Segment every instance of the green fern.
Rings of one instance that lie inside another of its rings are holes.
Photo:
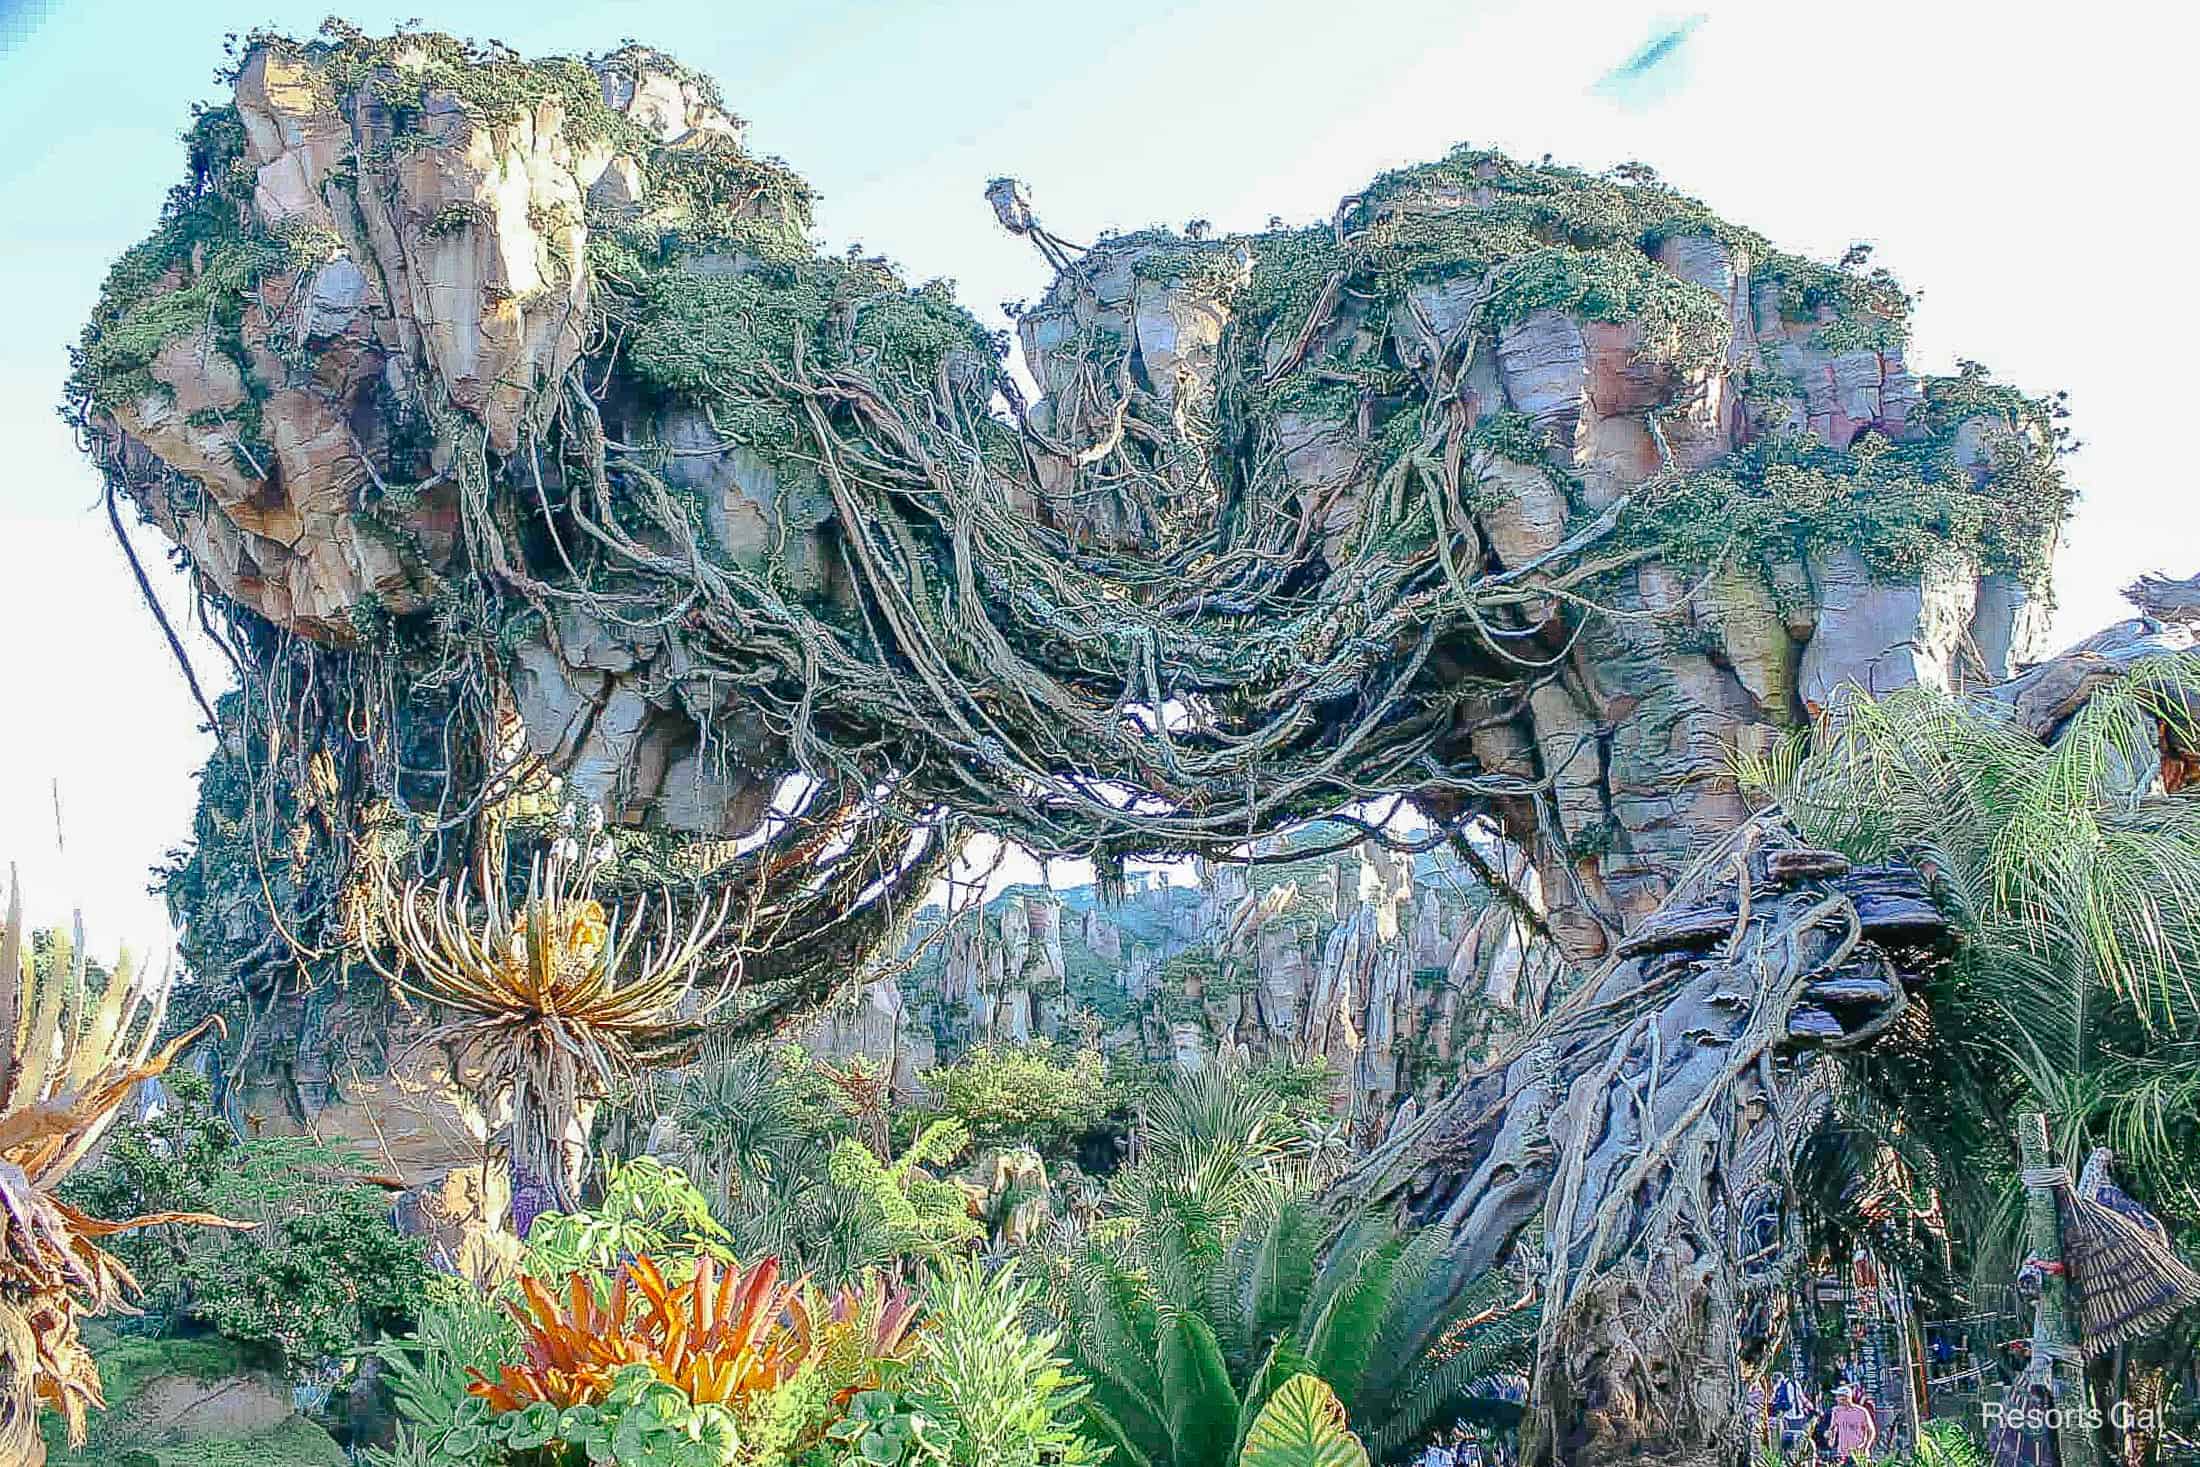
[[[1331,1297],[1329,1305],[1315,1322],[1308,1339],[1307,1355],[1324,1379],[1345,1383],[1348,1389],[1356,1389],[1366,1374],[1375,1337],[1392,1302],[1390,1287],[1408,1240],[1398,1237],[1387,1242],[1363,1260],[1353,1277]]]
[[[1987,1467],[1988,1457],[1962,1423],[1950,1420],[1928,1423],[1920,1435],[1913,1456],[1917,1467]]]
[[[1249,1216],[1230,1248],[1230,1281],[1235,1307],[1231,1312],[1239,1348],[1232,1363],[1236,1365],[1260,1347],[1258,1342],[1276,1339],[1294,1327],[1318,1273],[1321,1244],[1329,1223],[1309,1199],[1287,1196]]]
[[[830,1178],[854,1206],[883,1224],[891,1255],[936,1260],[983,1238],[983,1224],[969,1217],[965,1195],[955,1184],[934,1178],[926,1168],[945,1164],[968,1143],[968,1133],[956,1121],[944,1120],[932,1124],[890,1165],[881,1163],[863,1143],[852,1138],[841,1139],[832,1152],[829,1169]]]

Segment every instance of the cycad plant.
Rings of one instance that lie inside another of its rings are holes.
[[[41,965],[33,961],[22,925],[20,893],[12,872],[9,908],[0,936],[0,1462],[33,1463],[44,1458],[36,1420],[41,1403],[64,1413],[71,1443],[82,1444],[88,1410],[104,1405],[98,1371],[78,1335],[78,1317],[121,1309],[136,1286],[126,1267],[99,1246],[99,1240],[121,1231],[169,1222],[232,1227],[221,1219],[200,1214],[162,1213],[115,1222],[92,1219],[59,1199],[55,1189],[99,1141],[138,1082],[158,1075],[206,1029],[204,1024],[155,1049],[166,1010],[167,983],[142,981],[125,958],[95,994],[80,934],[68,961]]]
[[[2135,666],[2121,679],[2106,680],[2046,739],[2003,709],[1916,687],[1880,699],[1850,698],[1809,737],[1742,765],[1743,784],[1776,801],[1808,837],[1862,862],[1907,859],[1935,879],[1937,900],[1957,917],[1965,940],[1902,1024],[1874,1048],[1845,1059],[1837,1088],[1838,1120],[1866,1144],[1850,1151],[1898,1155],[1909,1173],[1956,1214],[1948,1233],[1977,1245],[1974,1262],[2001,1278],[2013,1267],[2018,1193],[2008,1119],[2021,1109],[2044,1109],[2056,1119],[2062,1153],[2076,1162],[2092,1144],[2112,1146],[2138,1192],[2164,1212],[2200,1220],[2200,794],[2165,776],[2166,752],[2200,747],[2194,712],[2200,662],[2189,655]]]
[[[1347,1426],[1344,1408],[1332,1389],[1317,1376],[1303,1373],[1288,1380],[1271,1395],[1249,1427],[1241,1458],[1242,1467],[1368,1467],[1368,1452]]]
[[[398,990],[457,1014],[429,1035],[452,1054],[454,1073],[480,1097],[486,1115],[509,1105],[515,1230],[523,1236],[533,1215],[547,1208],[570,1212],[580,1206],[589,1125],[601,1100],[643,1067],[674,1062],[693,1049],[709,1012],[731,992],[731,972],[710,994],[697,996],[692,980],[699,960],[723,924],[727,902],[701,905],[683,932],[677,925],[669,892],[662,897],[664,936],[644,946],[639,939],[645,920],[623,921],[591,895],[591,863],[555,852],[533,866],[526,896],[516,911],[494,881],[483,886],[478,923],[465,887],[447,882],[428,893],[415,884],[394,901],[391,943],[397,961],[387,966],[370,946],[370,959]]]
[[[1378,1455],[1393,1453],[1458,1413],[1481,1378],[1524,1360],[1533,1335],[1533,1311],[1505,1297],[1501,1278],[1454,1305],[1431,1285],[1454,1236],[1440,1229],[1400,1229],[1379,1218],[1357,1216],[1341,1226],[1313,1201],[1304,1128],[1291,1123],[1279,1096],[1260,1077],[1218,1066],[1172,1079],[1144,1109],[1137,1134],[1139,1160],[1125,1173],[1089,1239],[1061,1267],[1060,1295],[1071,1353],[1093,1384],[1087,1415],[1124,1464],[1179,1467],[1239,1461],[1254,1423],[1280,1386],[1299,1375],[1314,1375],[1341,1400],[1352,1424]],[[1434,1334],[1444,1341],[1439,1351],[1417,1356],[1403,1342]]]
[[[1094,1384],[1089,1410],[1096,1430],[1128,1463],[1178,1467],[1237,1461],[1255,1421],[1282,1384],[1308,1374],[1336,1393],[1352,1425],[1378,1456],[1389,1456],[1456,1419],[1474,1402],[1486,1377],[1522,1366],[1532,1349],[1535,1312],[1496,1277],[1455,1305],[1441,1302],[1439,1263],[1456,1238],[1441,1228],[1399,1230],[1373,1217],[1355,1219],[1332,1237],[1331,1222],[1309,1199],[1287,1193],[1254,1208],[1218,1247],[1167,1228],[1138,1235],[1134,1246],[1094,1246],[1075,1266],[1069,1287],[1072,1353]],[[1423,1355],[1405,1347],[1436,1314],[1439,1347]]]

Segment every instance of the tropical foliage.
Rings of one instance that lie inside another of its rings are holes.
[[[692,991],[692,969],[723,921],[725,902],[700,905],[683,931],[676,926],[669,892],[662,898],[664,936],[637,952],[648,913],[622,921],[590,895],[592,863],[555,852],[533,868],[524,898],[515,911],[498,881],[483,884],[478,926],[464,887],[446,884],[430,894],[415,887],[391,901],[394,966],[385,966],[371,944],[367,952],[399,991],[456,1014],[433,1034],[490,1105],[508,1102],[513,1119],[511,1147],[515,1211],[521,1230],[545,1206],[571,1207],[578,1202],[588,1127],[597,1104],[650,1063],[665,1063],[694,1045],[700,1012],[675,1016]]]
[[[927,1447],[931,1459],[958,1467],[1062,1467],[1099,1460],[1099,1454],[1077,1428],[1074,1409],[1085,1393],[1056,1351],[1057,1335],[1050,1329],[1030,1330],[1027,1319],[1036,1309],[1037,1289],[1010,1265],[991,1277],[977,1263],[968,1260],[946,1263],[935,1275],[928,1299],[929,1313],[922,1348],[903,1395],[911,1415],[930,1423],[937,1443]]]
[[[1844,701],[1813,737],[1743,767],[1744,782],[1774,798],[1810,837],[1864,862],[1906,858],[1934,877],[1938,902],[1958,917],[1966,939],[1953,961],[1936,971],[1922,1004],[1889,1040],[1848,1061],[1839,1077],[1838,1120],[1858,1168],[1880,1155],[1899,1158],[1894,1203],[1937,1198],[1986,1275],[2004,1279],[2015,1270],[2018,1195],[2010,1118],[2028,1108],[2057,1117],[2060,1154],[2079,1163],[2093,1145],[2111,1146],[2141,1194],[2189,1225],[2200,1220],[2200,929],[2200,796],[2163,787],[2164,741],[2191,741],[2200,662],[2171,658],[2104,685],[2045,743],[1992,709],[1924,689]]]
[[[1067,1051],[1048,1040],[1038,1040],[1026,1045],[980,1045],[955,1061],[929,1070],[923,1079],[940,1113],[963,1124],[977,1145],[1027,1144],[1048,1157],[1068,1156],[1085,1137],[1125,1121],[1122,1074],[1091,1047]]]
[[[1456,1241],[1439,1228],[1404,1233],[1369,1218],[1354,1221],[1324,1254],[1331,1224],[1304,1198],[1283,1194],[1250,1210],[1225,1237],[1181,1227],[1142,1231],[1115,1247],[1094,1246],[1077,1262],[1069,1291],[1075,1358],[1093,1382],[1092,1417],[1098,1430],[1132,1462],[1188,1464],[1231,1460],[1280,1383],[1300,1374],[1319,1378],[1377,1450],[1388,1451],[1451,1425],[1480,1393],[1484,1378],[1523,1365],[1533,1339],[1534,1314],[1494,1284],[1456,1303],[1430,1293],[1440,1255]],[[1454,1320],[1441,1351],[1417,1358],[1397,1345],[1429,1314]]]
[[[956,1184],[935,1178],[930,1169],[942,1167],[966,1148],[969,1136],[956,1121],[937,1121],[926,1128],[902,1154],[884,1163],[859,1141],[845,1138],[833,1149],[828,1173],[850,1206],[875,1227],[893,1256],[926,1261],[948,1257],[983,1235],[983,1226],[970,1215],[968,1195]]]
[[[1532,1351],[1538,1308],[1526,1274],[1501,1266],[1461,1293],[1446,1262],[1471,1239],[1355,1210],[1327,1189],[1351,1148],[1326,1114],[1323,1078],[1227,1058],[1185,1073],[1120,1075],[1093,1055],[982,1050],[930,1072],[937,1089],[901,1105],[880,1066],[820,1062],[788,1046],[721,1053],[656,1077],[631,1068],[676,1023],[660,1013],[602,1049],[628,1055],[580,1084],[562,1136],[616,1081],[620,1107],[600,1135],[614,1155],[589,1202],[535,1216],[513,1282],[490,1289],[418,1277],[418,1255],[316,1245],[380,1221],[357,1158],[304,1142],[232,1136],[191,1077],[177,1079],[160,1114],[116,1128],[104,1162],[75,1180],[71,1213],[198,1209],[234,1213],[250,1230],[198,1228],[121,1244],[167,1326],[217,1330],[292,1358],[368,1341],[402,1419],[374,1467],[846,1467],[852,1463],[1030,1467],[1110,1461],[1129,1467],[1354,1467],[1402,1460],[1458,1423],[1483,1416]],[[1927,871],[1964,937],[1884,1043],[1828,1063],[1834,1102],[1794,1173],[1813,1247],[1845,1247],[1857,1231],[1902,1261],[1902,1241],[1944,1237],[1941,1287],[1961,1290],[1952,1261],[1989,1273],[2013,1263],[2015,1171],[2004,1120],[2028,1105],[2057,1114],[2067,1154],[2105,1142],[2188,1240],[2200,1223],[2200,1071],[2188,1037],[2200,1023],[2200,797],[2166,787],[2159,748],[2190,737],[2190,667],[2167,663],[2103,690],[2048,744],[1991,712],[1923,692],[1849,701],[1809,739],[1742,766],[1745,786],[1780,802],[1808,837],[1863,863],[1900,859]],[[515,953],[513,982],[603,984],[629,946],[585,907],[537,900],[470,951]],[[83,972],[87,1034],[114,990],[59,945],[56,971]],[[1083,1139],[1117,1125],[1124,1139],[1102,1172],[1082,1173]],[[461,1044],[500,1044],[537,1020],[497,1027],[479,1013]],[[1921,1440],[1917,1462],[1963,1460],[1957,1436]],[[474,931],[454,904],[438,930]]]
[[[250,1226],[218,1229],[177,1226],[118,1237],[110,1247],[138,1281],[149,1324],[169,1333],[196,1328],[212,1329],[282,1366],[307,1367],[411,1324],[429,1279],[420,1240],[402,1236],[391,1227],[389,1194],[368,1178],[369,1163],[349,1149],[300,1138],[240,1137],[212,1109],[208,1081],[186,1070],[166,1079],[164,1102],[144,1118],[116,1125],[99,1163],[68,1182],[62,1195],[93,1217],[173,1212],[211,1213]]]
[[[220,1226],[219,1217],[154,1213],[111,1222],[89,1216],[58,1196],[57,1189],[102,1139],[139,1081],[159,1075],[202,1031],[196,1028],[156,1048],[165,1012],[167,984],[139,975],[125,956],[97,991],[92,985],[80,933],[65,961],[35,962],[26,940],[19,889],[11,872],[9,908],[0,933],[0,1460],[28,1461],[39,1440],[37,1413],[42,1403],[63,1413],[72,1444],[84,1440],[86,1413],[103,1404],[99,1374],[78,1333],[78,1317],[123,1308],[135,1285],[128,1269],[101,1245],[115,1234],[168,1221]]]
[[[869,1289],[822,1299],[803,1282],[783,1279],[776,1259],[724,1268],[704,1253],[685,1282],[671,1285],[650,1257],[626,1263],[604,1295],[582,1274],[571,1275],[558,1295],[532,1276],[519,1278],[523,1303],[512,1308],[520,1330],[520,1362],[501,1366],[493,1380],[477,1371],[471,1391],[502,1412],[544,1403],[560,1408],[601,1402],[623,1369],[640,1364],[691,1402],[740,1410],[804,1370],[835,1365],[831,1394],[842,1399],[875,1386],[880,1369],[906,1355],[913,1309],[907,1297],[875,1281]]]
[[[527,1240],[526,1271],[541,1279],[584,1274],[604,1285],[626,1260],[644,1256],[684,1269],[702,1255],[729,1263],[735,1255],[731,1238],[706,1199],[681,1169],[645,1155],[614,1165],[608,1173],[602,1198],[594,1207],[568,1214],[548,1213],[536,1217]]]
[[[1338,1235],[1307,1189],[1321,1162],[1271,1078],[1215,1066],[1169,1083],[1150,1099],[1141,1118],[1141,1157],[1108,1192],[1107,1215],[1060,1265],[1072,1355],[1092,1383],[1089,1419],[1126,1462],[1190,1465],[1233,1460],[1277,1387],[1307,1373],[1332,1390],[1379,1451],[1397,1447],[1451,1422],[1485,1376],[1518,1363],[1532,1334],[1533,1312],[1500,1298],[1502,1281],[1455,1302],[1434,1291],[1436,1264],[1455,1240],[1441,1229],[1403,1231],[1372,1217],[1355,1218]],[[1430,1318],[1458,1321],[1441,1358],[1417,1358],[1397,1345]]]
[[[886,1141],[892,1127],[865,1085],[848,1085],[848,1067],[830,1070],[790,1045],[773,1050],[748,1052],[682,1077],[660,1104],[670,1125],[666,1145],[703,1188],[695,1202],[721,1219],[723,1240],[744,1256],[774,1255],[825,1284],[840,1285],[906,1258],[938,1258],[976,1241],[985,1230],[970,1214],[967,1194],[943,1175],[968,1150],[968,1132],[951,1120],[932,1118],[897,1155]]]
[[[1244,1467],[1367,1467],[1368,1453],[1346,1427],[1344,1410],[1333,1392],[1317,1375],[1301,1374],[1291,1378],[1275,1391],[1248,1428],[1241,1461]]]

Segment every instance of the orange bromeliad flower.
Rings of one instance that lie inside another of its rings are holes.
[[[686,1282],[671,1285],[654,1259],[642,1256],[622,1266],[603,1299],[584,1275],[567,1280],[562,1300],[536,1278],[519,1280],[525,1303],[510,1309],[522,1332],[522,1361],[501,1367],[495,1381],[471,1369],[469,1390],[502,1412],[545,1401],[561,1408],[601,1402],[621,1369],[640,1363],[696,1403],[735,1407],[781,1384],[815,1360],[843,1400],[878,1383],[878,1362],[905,1358],[914,1346],[914,1301],[905,1293],[876,1284],[820,1300],[804,1279],[784,1281],[776,1257],[742,1267],[703,1256]]]
[[[599,1302],[589,1280],[577,1274],[569,1281],[564,1305],[539,1280],[524,1276],[518,1281],[526,1304],[510,1306],[522,1332],[523,1363],[501,1367],[498,1379],[492,1382],[470,1367],[470,1391],[485,1398],[498,1411],[514,1410],[540,1400],[562,1407],[600,1402],[620,1368],[650,1360],[650,1343],[628,1333],[629,1298],[627,1278],[623,1272],[613,1285],[608,1302]]]
[[[757,1391],[768,1390],[794,1373],[814,1350],[799,1283],[781,1284],[778,1259],[769,1257],[745,1269],[729,1267],[721,1272],[711,1257],[698,1257],[691,1282],[669,1288],[653,1260],[643,1257],[628,1269],[644,1302],[644,1323],[660,1345],[660,1354],[650,1362],[660,1378],[682,1389],[692,1402],[731,1405]]]

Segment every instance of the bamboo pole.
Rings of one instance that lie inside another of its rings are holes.
[[[2083,1365],[2076,1305],[2064,1263],[2060,1215],[2055,1194],[2057,1172],[2048,1143],[2045,1114],[2031,1111],[2018,1116],[2018,1140],[2026,1190],[2026,1247],[2031,1257],[2060,1265],[2056,1270],[2043,1273],[2032,1339],[2034,1358],[2048,1360],[2061,1467],[2099,1467],[2097,1439],[2089,1420],[2090,1391]],[[2069,1184],[2066,1170],[2059,1184]]]

